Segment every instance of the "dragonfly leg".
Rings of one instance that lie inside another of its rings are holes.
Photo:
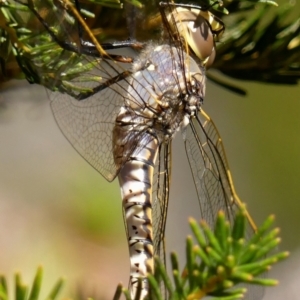
[[[133,49],[140,50],[144,48],[144,44],[132,39],[128,39],[128,40],[109,43],[100,43],[101,47],[105,50],[111,50],[129,47]],[[81,46],[82,51],[88,54],[93,54],[96,56],[95,54],[99,52],[98,51],[96,47],[93,43],[85,41],[83,38],[84,29],[80,23],[79,21],[77,24],[78,30],[78,34]],[[78,12],[80,12],[81,7],[78,1],[79,0],[75,0],[75,6]]]

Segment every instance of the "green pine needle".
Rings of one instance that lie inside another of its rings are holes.
[[[171,253],[171,258],[173,282],[168,276],[163,265],[159,261],[157,257],[155,261],[155,276],[149,275],[149,283],[151,292],[149,299],[189,299],[201,299],[207,296],[210,296],[217,300],[226,299],[241,299],[245,294],[248,289],[237,287],[237,285],[249,283],[264,286],[273,286],[278,284],[277,280],[261,277],[260,275],[270,269],[272,265],[288,257],[289,253],[285,251],[267,256],[278,244],[279,240],[278,235],[280,231],[276,228],[270,229],[274,221],[274,216],[269,217],[257,231],[253,236],[247,239],[248,234],[245,224],[247,220],[244,207],[236,215],[233,227],[231,231],[227,230],[228,223],[222,212],[218,214],[214,234],[208,227],[206,223],[202,221],[198,224],[193,218],[189,220],[191,229],[194,235],[195,241],[189,235],[186,242],[186,266],[181,273],[179,267],[178,258],[175,253]],[[164,297],[159,288],[162,283],[166,286],[167,298]]]
[[[208,8],[224,21],[226,29],[224,35],[217,45],[217,55],[213,67],[228,76],[240,79],[272,83],[291,84],[297,84],[300,77],[300,42],[299,17],[290,17],[295,10],[294,3],[287,3],[276,8],[277,4],[273,1],[265,0],[241,1],[226,1],[202,0],[197,4]],[[81,86],[70,86],[66,85],[66,79],[75,81],[80,76],[81,81],[84,77],[83,73],[88,72],[80,62],[73,59],[70,53],[68,58],[60,47],[53,42],[51,37],[41,28],[36,39],[36,27],[28,28],[28,24],[36,24],[36,22],[26,22],[35,18],[27,6],[19,4],[12,0],[2,0],[0,4],[0,34],[0,79],[19,78],[21,70],[24,76],[31,82],[41,84],[52,90],[58,89],[73,96],[72,89],[79,89],[81,93],[85,93]],[[118,20],[125,13],[120,2],[112,0],[87,0],[87,8],[94,4],[95,9],[81,9],[87,19],[93,19],[95,30],[101,32],[100,40],[110,39],[121,40],[115,36],[120,30],[120,26],[113,25],[109,28],[102,28],[101,19],[94,12],[102,5],[115,8],[110,12],[112,20]],[[131,4],[137,7],[145,17],[143,21],[150,24],[154,13],[152,5],[146,1],[126,0]],[[242,89],[229,83],[221,76],[208,71],[208,78],[227,89],[245,96],[246,92]],[[150,32],[160,32],[160,23],[154,28],[150,28],[140,33],[142,39],[155,39]],[[58,63],[63,67],[66,78],[58,78],[54,86],[52,73],[59,74],[60,70]],[[61,31],[58,24],[51,24],[57,33]],[[96,81],[99,79],[87,77],[86,80]],[[56,7],[54,3],[50,0],[48,6]],[[44,11],[52,11],[46,5]],[[230,11],[229,17],[224,16]],[[123,36],[129,36],[124,31]],[[57,62],[56,57],[62,57]],[[144,35],[149,31],[149,36]]]
[[[278,235],[280,231],[278,228],[270,229],[274,221],[274,215],[268,218],[252,237],[247,241],[248,234],[245,226],[246,218],[245,210],[243,207],[236,215],[232,230],[228,230],[228,221],[224,218],[224,213],[220,212],[217,218],[214,233],[208,227],[206,223],[202,221],[198,224],[194,219],[190,219],[190,226],[195,239],[188,235],[186,242],[186,267],[180,270],[178,257],[175,253],[171,253],[172,274],[173,280],[169,277],[163,264],[155,257],[155,275],[149,274],[150,291],[148,296],[149,300],[177,299],[175,300],[186,299],[190,300],[199,299],[209,296],[216,300],[222,300],[241,299],[245,294],[247,289],[236,285],[248,283],[252,285],[273,286],[278,284],[277,280],[258,276],[268,270],[275,264],[289,256],[288,252],[273,253],[269,255],[279,243]],[[41,290],[43,270],[39,267],[30,288],[22,282],[21,275],[16,273],[15,280],[15,300],[39,300],[39,295]],[[50,292],[46,300],[56,300],[65,280],[59,279]],[[6,278],[0,275],[0,300],[9,300]],[[118,284],[113,300],[118,300],[124,295],[127,300],[132,300],[129,291]],[[141,293],[141,281],[137,287]]]
[[[15,276],[15,288],[14,286],[15,294],[15,300],[39,300],[39,294],[41,289],[43,270],[40,266],[37,270],[35,277],[32,284],[31,288],[30,288],[22,282],[21,276],[18,272]],[[50,292],[46,300],[56,300],[59,294],[62,289],[64,283],[64,279],[59,279]],[[4,276],[0,276],[0,300],[7,300],[12,299],[8,295],[7,283]],[[30,293],[28,294],[29,289]]]

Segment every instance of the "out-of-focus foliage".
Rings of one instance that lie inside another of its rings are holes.
[[[273,83],[296,84],[300,76],[300,15],[297,19],[290,18],[295,6],[287,3],[278,8],[267,6],[258,7],[258,9],[234,15],[232,20],[225,21],[227,26],[224,37],[218,47],[217,56],[214,67],[229,76],[241,79]]]
[[[247,80],[253,80],[273,83],[296,84],[300,76],[300,33],[299,18],[290,17],[294,7],[291,3],[278,8],[259,3],[267,1],[254,1],[241,1],[225,2],[223,7],[213,7],[212,11],[224,20],[226,28],[225,35],[217,45],[217,56],[213,67],[229,76]],[[28,7],[11,0],[5,0],[0,3],[0,36],[1,40],[0,53],[0,61],[1,67],[0,80],[21,77],[19,65],[27,78],[34,82],[39,82],[34,70],[30,70],[29,60],[31,55],[35,58],[42,53],[48,53],[43,59],[51,60],[50,49],[55,56],[55,51],[62,51],[45,33],[44,29],[33,14],[29,14]],[[107,41],[126,40],[129,36],[134,36],[141,41],[146,41],[150,39],[159,39],[161,35],[161,24],[156,1],[150,1],[142,3],[132,0],[123,6],[116,1],[97,1],[87,0],[82,3],[81,12],[92,32],[100,42]],[[43,1],[50,7],[55,7],[53,0]],[[198,3],[206,8],[210,5],[209,1]],[[222,85],[221,80],[208,74],[211,79],[215,80]],[[33,38],[36,41],[34,53],[31,48]],[[23,1],[17,2],[35,4],[33,0]],[[231,13],[225,18],[223,13],[227,10]],[[47,10],[42,18],[47,18]]]
[[[15,294],[15,300],[39,300],[39,296],[41,289],[42,280],[43,274],[43,270],[40,266],[37,270],[36,274],[31,287],[29,287],[23,283],[21,276],[18,272],[15,276],[15,284],[14,288]],[[0,276],[0,300],[8,300],[13,298],[9,294],[8,290],[8,286],[6,278],[4,276]],[[46,300],[55,300],[63,287],[64,281],[63,279],[59,279],[50,292],[47,296]]]

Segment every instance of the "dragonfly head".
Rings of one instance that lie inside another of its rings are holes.
[[[184,40],[187,45],[193,52],[202,62],[203,66],[208,67],[213,63],[215,56],[215,42],[223,33],[225,28],[223,22],[213,14],[207,10],[196,9],[194,8],[178,7],[173,14],[173,21],[176,25],[176,30]]]

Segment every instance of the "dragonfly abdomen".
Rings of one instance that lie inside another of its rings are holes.
[[[154,167],[157,155],[158,145],[157,139],[152,138],[147,145],[143,145],[143,149],[134,152],[122,168],[118,176],[121,189],[121,193],[123,201],[124,218],[126,223],[127,235],[130,257],[130,284],[131,296],[134,298],[138,284],[138,279],[142,278],[142,287],[141,300],[148,294],[148,283],[145,278],[148,273],[153,273],[154,267],[153,254],[154,256],[153,241],[152,216],[152,191]]]

